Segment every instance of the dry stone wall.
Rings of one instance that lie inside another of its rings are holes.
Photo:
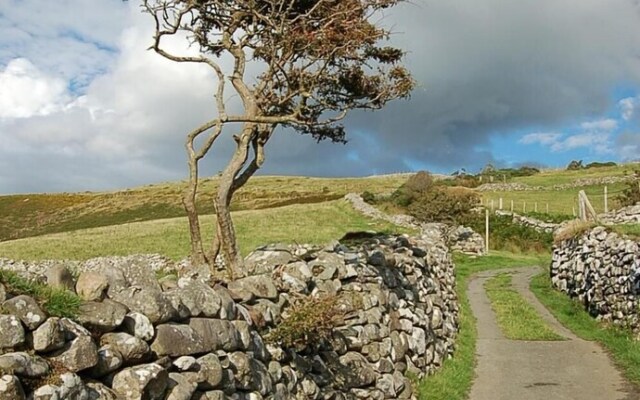
[[[583,303],[590,314],[600,320],[620,326],[630,328],[636,332],[640,331],[640,243],[608,231],[603,227],[596,227],[578,237],[565,240],[554,246],[550,273],[553,286]]]
[[[482,192],[516,191],[530,191],[553,190],[564,190],[588,186],[613,184],[631,181],[637,179],[632,175],[626,176],[614,176],[590,178],[580,178],[570,183],[558,184],[550,186],[533,186],[526,184],[517,182],[501,183],[489,183],[483,184],[477,187],[476,190]]]
[[[604,224],[640,224],[640,203],[635,205],[622,208],[618,210],[609,212],[610,213],[600,214],[598,217],[599,221]]]
[[[421,223],[411,216],[402,214],[390,215],[365,202],[360,195],[353,193],[345,195],[345,200],[351,203],[354,209],[371,218],[385,220],[399,226],[405,227],[417,230],[427,235],[435,240],[444,240],[449,246],[452,251],[458,251],[463,253],[480,255],[484,254],[485,248],[483,237],[470,228],[462,226],[452,226],[441,223]]]
[[[445,243],[427,235],[420,238],[397,236],[369,238],[350,248],[339,243],[323,248],[308,246],[268,246],[255,251],[245,260],[252,275],[227,283],[215,282],[207,269],[187,268],[180,275],[176,271],[186,267],[156,256],[101,258],[82,263],[25,263],[0,260],[0,267],[77,292],[84,301],[75,320],[48,316],[32,297],[11,293],[11,287],[0,286],[0,400],[115,399],[417,399],[409,376],[421,377],[436,370],[453,352],[458,326],[458,303],[455,291],[454,267]],[[286,320],[297,300],[306,296],[336,296],[344,317],[327,340],[306,348],[288,348],[268,340],[268,333]]]
[[[539,220],[535,218],[521,215],[513,212],[500,210],[496,210],[496,215],[503,216],[512,216],[512,222],[523,226],[531,228],[539,232],[551,233],[558,228],[560,224],[551,223]]]

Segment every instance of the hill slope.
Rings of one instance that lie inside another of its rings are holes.
[[[186,186],[184,182],[151,185],[116,192],[86,193],[34,194],[22,195],[0,196],[0,241],[29,237],[51,233],[62,232],[141,221],[180,217],[185,215],[181,202],[181,194]],[[300,177],[255,177],[237,193],[231,205],[234,211],[262,209],[297,204],[318,203],[338,199],[350,192],[361,192],[367,190],[374,193],[381,193],[393,191],[407,179],[407,175],[389,175],[365,178],[322,178]],[[202,214],[209,214],[213,212],[212,203],[209,199],[217,184],[217,178],[202,180],[201,187],[201,195],[198,202]]]

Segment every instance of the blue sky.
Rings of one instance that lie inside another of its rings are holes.
[[[564,166],[572,160],[621,162],[640,158],[640,7],[635,0],[428,0],[416,0],[388,12],[379,21],[393,29],[392,43],[407,50],[406,63],[419,84],[409,101],[396,101],[381,111],[352,113],[345,122],[350,138],[348,145],[317,144],[311,138],[280,130],[270,141],[263,173],[326,176],[357,176],[423,169],[447,173],[463,168],[474,172],[488,163],[500,166],[537,165]],[[140,12],[138,1],[94,0],[65,0],[61,3],[36,0],[0,0],[0,193],[107,190],[185,178],[187,172],[183,147],[185,133],[214,115],[211,100],[215,85],[214,76],[206,68],[174,64],[145,49],[151,44],[152,20]],[[204,162],[203,175],[215,174],[224,166],[234,142],[225,137]],[[174,52],[195,54],[197,49],[178,42],[170,43]],[[230,98],[230,107],[238,108],[237,99]]]

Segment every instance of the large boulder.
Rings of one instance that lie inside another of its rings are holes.
[[[110,293],[112,299],[125,305],[132,311],[141,313],[148,317],[150,321],[154,324],[164,323],[169,321],[178,315],[170,300],[162,293],[160,289],[142,287],[142,288],[132,286],[118,292]]]
[[[239,333],[233,323],[229,321],[201,318],[193,318],[189,321],[189,325],[193,330],[197,334],[203,339],[204,347],[209,352],[218,350],[233,351],[239,350],[242,346],[242,342]]]
[[[29,330],[33,330],[40,326],[45,321],[47,317],[46,313],[42,310],[36,301],[32,297],[25,295],[20,295],[5,301],[2,305],[2,307],[7,313],[15,315],[20,319]]]
[[[7,348],[11,348],[23,344],[25,340],[25,333],[21,322],[15,315],[0,315],[0,349]]]
[[[124,369],[116,374],[113,379],[112,389],[118,394],[119,398],[130,400],[157,400],[164,399],[164,395],[169,383],[169,377],[167,371],[158,364],[152,363],[135,366]]]
[[[92,330],[102,332],[109,332],[120,326],[123,322],[128,310],[123,304],[108,299],[99,302],[95,301],[88,301],[81,304],[77,317],[77,320],[84,326]]]
[[[49,374],[50,370],[49,364],[42,358],[38,356],[29,354],[25,352],[16,352],[14,353],[7,353],[0,356],[0,371],[9,372],[20,377],[35,378],[41,377]]]
[[[65,334],[59,318],[55,317],[52,317],[48,319],[39,327],[33,332],[33,349],[37,352],[48,352],[60,349],[65,346]]]
[[[278,299],[278,291],[272,278],[267,275],[253,275],[230,282],[228,286],[228,289],[233,292],[238,291],[245,291],[250,293],[257,298],[264,298],[274,300]]]
[[[46,281],[48,286],[58,289],[65,290],[74,291],[75,284],[73,276],[67,268],[67,267],[61,264],[57,264],[50,267],[45,271],[45,275]]]
[[[102,300],[109,285],[108,279],[104,275],[94,271],[84,271],[79,276],[76,285],[76,291],[79,297],[86,301],[98,301]]]
[[[98,361],[98,350],[96,345],[90,336],[80,336],[75,339],[66,345],[64,349],[60,350],[54,359],[62,364],[68,371],[77,372],[90,368],[96,365]]]
[[[14,375],[4,375],[0,377],[0,400],[25,400],[25,394],[18,378]]]
[[[157,326],[157,334],[151,346],[152,351],[158,356],[166,356],[177,357],[202,353],[213,350],[205,347],[205,342],[201,336],[189,325],[175,324],[163,324]]]
[[[143,314],[136,312],[130,312],[125,316],[123,324],[124,330],[128,333],[140,339],[145,341],[149,341],[153,338],[155,334],[155,330],[153,325],[147,316]]]
[[[95,366],[92,367],[89,371],[90,375],[97,378],[104,376],[115,371],[122,366],[124,360],[121,353],[111,345],[105,345],[99,348],[97,355],[98,360]]]
[[[134,336],[121,332],[111,333],[104,334],[101,338],[100,343],[102,346],[107,345],[111,345],[113,349],[117,350],[122,356],[125,364],[130,364],[142,362],[148,359],[150,355],[150,349],[148,344],[144,341]]]

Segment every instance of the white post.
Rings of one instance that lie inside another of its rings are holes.
[[[489,252],[489,210],[486,210],[485,232],[485,251],[487,255]]]
[[[511,200],[511,212],[514,212],[514,202],[515,201]]]
[[[503,199],[501,196],[499,199],[499,209],[502,210],[503,208]]]
[[[608,213],[608,187],[606,186],[604,186],[604,213]]]
[[[546,214],[549,214],[549,203],[546,203]]]

